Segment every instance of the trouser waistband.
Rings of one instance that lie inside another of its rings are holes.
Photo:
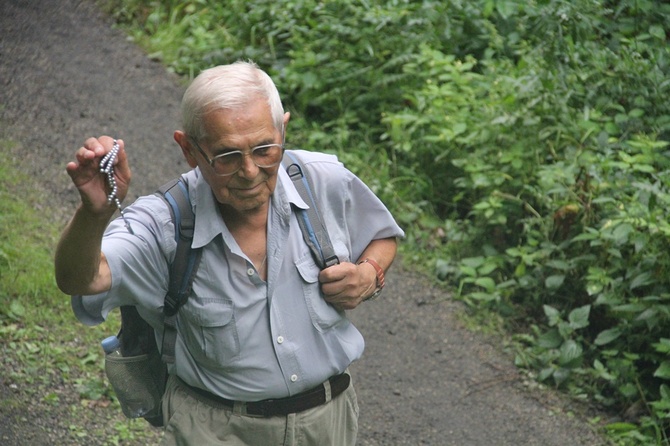
[[[269,399],[256,402],[238,402],[221,397],[203,389],[189,385],[179,378],[180,383],[195,396],[217,403],[232,409],[237,405],[244,405],[246,414],[250,415],[267,417],[276,416],[284,416],[293,413],[297,413],[317,407],[335,398],[345,391],[349,387],[351,380],[349,374],[345,373],[331,377],[322,384],[314,388],[296,395],[289,397],[277,399]]]

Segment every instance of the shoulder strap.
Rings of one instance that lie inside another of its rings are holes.
[[[162,347],[161,352],[163,361],[167,363],[174,363],[177,332],[176,327],[176,316],[179,309],[188,299],[191,289],[194,276],[199,264],[201,255],[201,249],[192,249],[192,242],[195,224],[195,217],[190,203],[188,189],[180,177],[165,184],[157,191],[157,195],[163,198],[168,203],[175,229],[175,239],[177,246],[174,260],[170,266],[169,283],[169,288],[164,301],[164,327]]]
[[[339,260],[335,253],[326,228],[318,209],[312,190],[313,190],[312,183],[302,162],[294,151],[286,150],[284,156],[282,163],[302,199],[308,204],[309,208],[306,210],[295,208],[298,219],[303,235],[304,240],[310,248],[317,264],[322,269],[339,264]]]

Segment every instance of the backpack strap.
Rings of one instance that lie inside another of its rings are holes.
[[[170,266],[169,281],[169,287],[164,302],[164,328],[161,352],[163,361],[167,363],[175,363],[175,348],[177,335],[176,318],[179,309],[188,299],[191,290],[194,277],[200,261],[202,249],[192,249],[192,242],[195,224],[195,217],[191,206],[187,187],[180,177],[165,184],[158,190],[157,195],[163,198],[169,206],[170,211],[175,228],[175,239],[177,247],[174,259]]]
[[[312,182],[308,175],[303,163],[300,160],[295,151],[289,150],[285,151],[282,163],[302,199],[308,204],[309,208],[305,210],[294,207],[301,230],[305,241],[309,247],[317,264],[322,269],[339,264],[339,259],[335,253],[330,239],[327,230],[319,212],[314,196],[312,193],[313,187]]]
[[[191,247],[195,224],[195,216],[192,210],[186,185],[181,178],[177,178],[159,188],[157,195],[163,198],[168,204],[175,227],[175,239],[177,246],[175,257],[170,267],[169,288],[164,300],[164,328],[161,352],[164,363],[175,363],[175,348],[177,335],[176,316],[180,307],[188,300],[194,276],[199,264],[202,251]],[[336,255],[312,193],[313,187],[302,162],[294,151],[286,151],[282,163],[301,197],[310,207],[306,210],[295,208],[301,230],[305,241],[310,248],[316,262],[322,269],[340,263]]]

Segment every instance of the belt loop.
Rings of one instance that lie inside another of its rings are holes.
[[[247,410],[246,403],[244,402],[243,402],[238,401],[234,402],[232,410],[235,415],[247,415]]]
[[[327,403],[331,401],[332,399],[331,387],[330,380],[328,380],[323,383],[323,385],[325,393],[325,403]]]

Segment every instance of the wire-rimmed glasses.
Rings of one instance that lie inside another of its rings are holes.
[[[196,147],[209,164],[217,176],[226,176],[233,175],[241,169],[243,164],[243,156],[250,155],[255,165],[260,168],[270,168],[276,166],[281,162],[283,156],[284,148],[282,144],[267,144],[254,147],[246,151],[237,150],[219,154],[211,159],[194,138],[190,138]]]

